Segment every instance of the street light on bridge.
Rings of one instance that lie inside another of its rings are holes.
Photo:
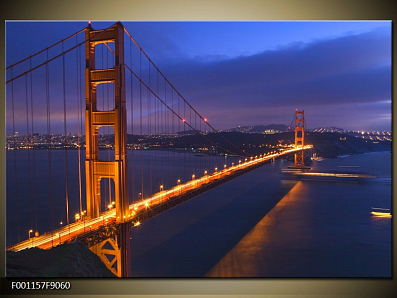
[[[31,237],[30,236],[30,235],[33,231],[31,228],[29,231],[29,242]],[[32,247],[33,245],[33,237],[32,239]]]
[[[160,185],[160,192],[162,192],[164,188],[164,186],[162,185]],[[162,202],[164,198],[164,194],[161,194],[160,197],[160,198]]]

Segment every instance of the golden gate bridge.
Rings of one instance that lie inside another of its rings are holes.
[[[293,154],[296,168],[304,167],[303,151],[313,149],[304,143],[304,112],[295,110],[295,143],[287,148],[255,154],[250,154],[229,140],[211,125],[208,120],[189,104],[142,49],[120,22],[106,29],[94,30],[91,25],[37,53],[7,67],[7,128],[11,133],[7,140],[8,154],[13,154],[13,164],[9,165],[13,173],[13,189],[7,185],[7,203],[12,196],[14,209],[7,209],[7,221],[11,216],[17,228],[18,242],[6,248],[15,251],[33,247],[49,249],[60,244],[75,241],[84,242],[105,264],[113,273],[120,277],[131,276],[130,251],[130,229],[159,214],[219,185],[278,158]],[[29,207],[30,227],[37,226],[26,230],[28,239],[20,241],[21,208],[23,199],[22,184],[26,187]],[[60,222],[60,228],[56,224],[56,197],[64,197],[63,209],[67,222]],[[44,210],[50,215],[46,224],[48,231],[41,235],[38,232],[38,214]],[[27,151],[27,158],[24,162],[24,179],[19,178],[18,148]],[[64,171],[65,189],[55,189],[53,179]],[[39,163],[35,152],[37,148],[44,148],[48,152],[45,161]],[[227,160],[210,162],[218,152],[231,158]],[[171,156],[172,152],[190,152],[188,159]],[[79,179],[73,183],[69,167],[74,167]],[[53,166],[60,159],[59,151],[63,151],[63,168]],[[70,164],[72,154],[77,154],[77,167]],[[46,187],[37,190],[40,180],[48,180]],[[145,149],[153,150],[154,155],[143,156]],[[192,162],[193,153],[201,157],[199,162]],[[58,136],[53,133],[54,128],[64,131]],[[199,136],[200,142],[194,141],[193,136]],[[172,176],[174,184],[170,183],[167,176]],[[19,134],[26,131],[22,140]],[[37,133],[40,129],[47,133]],[[76,131],[72,136],[70,130]]]

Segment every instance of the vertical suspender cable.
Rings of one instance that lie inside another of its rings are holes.
[[[51,150],[52,148],[51,125],[51,110],[50,106],[49,77],[49,63],[47,63],[46,66],[46,96],[47,118],[47,151],[48,155],[49,177],[49,197],[50,205],[51,223],[52,231],[54,228],[54,222],[53,201],[53,197],[52,174],[52,154]],[[47,49],[47,60],[49,60],[49,54]]]
[[[158,141],[160,136],[159,125],[159,110],[160,108],[158,100],[156,100],[155,103],[156,114],[155,115],[155,129],[157,137],[157,139]],[[159,95],[159,81],[158,70],[156,73],[156,93],[158,97]],[[159,150],[155,150],[155,158],[157,169],[156,167],[156,172],[158,172],[158,162],[157,158],[158,156],[157,151]],[[159,141],[156,142],[159,143]]]
[[[150,147],[151,139],[152,139],[151,134],[151,97],[149,89],[148,90],[147,88],[147,93],[148,107],[147,111],[148,123],[148,136],[147,141]],[[150,192],[149,195],[153,194],[152,171],[151,154],[151,150],[148,151],[149,165],[149,188]],[[149,77],[149,87],[150,89],[151,84],[150,67],[150,62],[149,65],[149,69],[148,73]]]
[[[29,197],[32,198],[33,196],[32,187],[31,166],[30,153],[30,149],[31,137],[29,127],[29,114],[28,93],[28,75],[26,75],[25,78],[25,93],[26,113],[26,129],[28,140],[27,152],[28,158],[28,175],[29,193]],[[33,213],[34,208],[33,204],[34,204],[33,200],[29,199],[30,213],[30,229],[33,225],[33,219],[34,211]]]
[[[33,150],[33,193],[35,220],[35,229],[37,233],[38,231],[38,223],[37,204],[37,200],[36,179],[36,174],[35,159],[34,138],[34,122],[33,118],[34,114],[33,95],[33,81],[32,72],[30,72],[30,83],[31,103],[31,114],[32,140],[31,138],[32,143],[31,143]],[[30,69],[32,68],[31,63],[31,58],[30,61]]]
[[[184,115],[183,120],[184,118],[183,125],[183,138],[185,141],[184,148],[184,152],[186,153],[187,141],[187,137],[188,137],[186,133],[186,104],[184,103],[183,107],[184,111],[183,113]],[[187,164],[186,159],[186,155],[185,153],[184,155],[184,176],[185,180],[187,176],[186,174],[186,170]],[[189,180],[191,179],[186,179]]]
[[[175,151],[175,139],[173,138],[173,158],[173,177],[175,180],[176,176],[176,168]],[[174,137],[175,135],[174,124],[175,118],[171,115],[172,122],[171,123],[171,133]],[[172,102],[171,105],[173,111],[174,109],[174,93],[172,88],[171,92],[172,92],[171,98]]]
[[[161,178],[162,180],[164,176],[164,150],[165,142],[164,144],[163,134],[162,134],[164,130],[163,123],[163,107],[161,104],[159,107],[159,125],[160,131],[159,129],[160,137],[160,138],[162,142],[162,148],[160,153],[161,155]],[[161,183],[165,183],[163,182],[165,181],[161,180]],[[160,90],[159,91],[160,93]],[[160,97],[160,94],[159,95]]]
[[[163,133],[164,131],[163,137],[162,137],[164,141],[163,160],[163,167],[166,168],[166,172],[168,168],[166,165],[166,164],[168,160],[167,158],[168,156],[168,150],[166,149],[167,143],[166,145],[167,135],[167,110],[164,106],[164,128]],[[166,104],[167,102],[166,85],[166,81],[164,81],[164,100]],[[162,179],[163,179],[162,184],[163,186],[165,182],[163,177]],[[164,178],[164,173],[165,171],[163,169],[163,176]],[[167,150],[165,153],[164,150]]]
[[[130,111],[131,117],[131,129],[132,145],[131,156],[132,156],[130,164],[132,171],[131,179],[132,191],[129,193],[132,194],[132,200],[134,204],[135,200],[134,202],[135,182],[135,177],[134,172],[135,174],[134,167],[134,147],[135,149],[134,142],[134,131],[133,122],[134,118],[133,111],[133,75],[131,74],[130,73],[131,77],[130,82],[131,86],[130,93],[130,98],[131,102],[130,105],[131,113]],[[130,39],[130,65],[132,68],[132,44],[131,46],[132,41]]]
[[[191,129],[191,133],[187,134],[189,135],[189,164],[191,175],[193,171],[192,158],[193,153],[191,149],[192,148],[192,144],[193,132]],[[192,110],[193,109],[189,108],[189,124],[192,124]]]
[[[78,169],[79,177],[78,181],[79,185],[79,197],[80,209],[80,213],[83,217],[82,201],[82,197],[81,164],[81,154],[80,135],[81,133],[80,128],[81,106],[81,91],[80,87],[81,81],[80,73],[81,69],[81,63],[80,58],[81,60],[81,53],[80,48],[79,46],[76,52],[76,83],[77,95],[76,99],[77,103],[77,141],[78,163]],[[77,34],[76,36],[76,46],[77,44]]]
[[[67,137],[67,133],[66,112],[66,90],[65,59],[65,55],[62,56],[63,74],[63,104],[64,112],[63,110],[64,118],[64,134],[65,150],[64,148],[65,156],[65,188],[66,206],[66,210],[67,224],[69,224],[69,209],[68,178],[68,158],[67,144],[68,142]],[[62,53],[64,50],[64,43],[62,43]]]
[[[17,234],[17,238],[19,243],[20,241],[20,224],[19,205],[19,195],[18,191],[19,187],[18,183],[17,166],[16,147],[17,149],[16,142],[15,119],[15,114],[14,93],[14,84],[12,80],[11,85],[11,89],[12,109],[12,121],[13,131],[14,155],[14,168],[15,188],[16,208]],[[11,67],[11,77],[13,77],[13,70]]]
[[[181,157],[179,153],[178,156],[178,179],[181,179]],[[178,143],[181,144],[181,141],[182,137],[180,125],[181,125],[181,121],[180,120],[179,122],[177,118],[178,124]],[[177,98],[178,104],[178,115],[180,115],[180,99],[179,94],[177,94],[178,96],[178,100]]]
[[[140,95],[140,105],[139,103],[140,109],[140,150],[141,168],[141,197],[144,198],[144,193],[143,166],[143,140],[142,121],[142,83],[140,83],[140,87],[139,91]],[[140,67],[139,73],[140,73],[139,77],[141,78],[142,72],[141,58],[141,54],[142,52],[140,50],[140,62],[139,69]]]

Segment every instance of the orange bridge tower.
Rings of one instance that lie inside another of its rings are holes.
[[[89,25],[86,29],[86,68],[85,72],[86,94],[85,126],[86,134],[86,191],[87,219],[99,218],[101,210],[101,179],[106,178],[114,180],[115,196],[116,222],[118,229],[117,234],[90,247],[93,252],[97,254],[109,269],[119,277],[130,277],[130,267],[129,260],[130,248],[129,225],[127,221],[129,210],[127,153],[127,131],[125,85],[124,52],[124,26],[119,22],[109,28],[102,30],[95,30]],[[113,161],[103,161],[99,160],[98,132],[99,128],[105,126],[114,127],[114,144],[115,156]],[[109,69],[97,69],[95,63],[95,45],[102,44],[114,43],[114,67]],[[97,85],[105,83],[114,83],[114,109],[107,111],[97,111]]]
[[[295,113],[295,148],[301,148],[303,149],[304,145],[304,137],[305,133],[304,128],[304,111],[300,111],[296,110]],[[302,150],[295,153],[295,162],[294,167],[303,167],[304,165],[304,154]]]

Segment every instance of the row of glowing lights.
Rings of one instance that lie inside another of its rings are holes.
[[[91,230],[93,225],[103,221],[107,223],[109,216],[104,216],[103,216],[82,222],[76,222],[63,227],[58,229],[56,233],[52,233],[48,235],[44,234],[40,236],[31,237],[31,233],[34,233],[33,229],[29,229],[29,236],[28,240],[24,241],[19,244],[15,245],[12,249],[14,251],[19,251],[27,248],[39,246],[47,243],[51,241],[54,246],[61,243],[61,237],[80,230],[83,229],[87,229]],[[58,240],[58,244],[53,242]],[[60,222],[61,226],[64,222]],[[75,217],[77,219],[77,213]],[[86,213],[84,211],[82,214]]]
[[[231,167],[227,168],[226,163],[224,166],[224,170],[220,171],[215,166],[215,172],[208,176],[208,171],[204,171],[204,176],[197,179],[194,173],[191,178],[193,179],[184,184],[180,184],[181,180],[177,179],[177,185],[169,190],[164,191],[164,186],[160,184],[160,192],[152,196],[137,203],[132,204],[128,207],[132,212],[126,217],[133,217],[138,209],[143,206],[147,208],[151,205],[156,205],[156,203],[162,203],[161,199],[165,196],[175,194],[180,194],[184,188],[194,186],[209,179],[215,179],[222,174],[226,174],[236,169],[244,168],[278,156],[300,150],[303,148],[296,148],[288,150],[279,153],[273,153],[269,155],[262,154],[258,156],[252,157],[250,159],[246,158],[243,164],[240,159],[238,166],[233,163]],[[114,209],[115,201],[108,205],[108,211],[103,212],[101,216],[93,219],[80,221],[85,215],[86,211],[74,214],[76,222],[63,227],[59,232],[48,235],[36,236],[31,242],[31,234],[33,230],[29,230],[29,239],[14,247],[14,251],[18,251],[29,247],[38,246],[54,240],[54,236],[59,239],[60,244],[62,234],[66,235],[89,227],[91,229],[93,224],[94,225],[102,221],[107,223],[109,218],[115,218],[116,214],[116,210]],[[133,226],[139,226],[140,222],[136,221]],[[304,147],[304,149],[311,148],[309,145]],[[61,226],[64,223],[60,222]]]

